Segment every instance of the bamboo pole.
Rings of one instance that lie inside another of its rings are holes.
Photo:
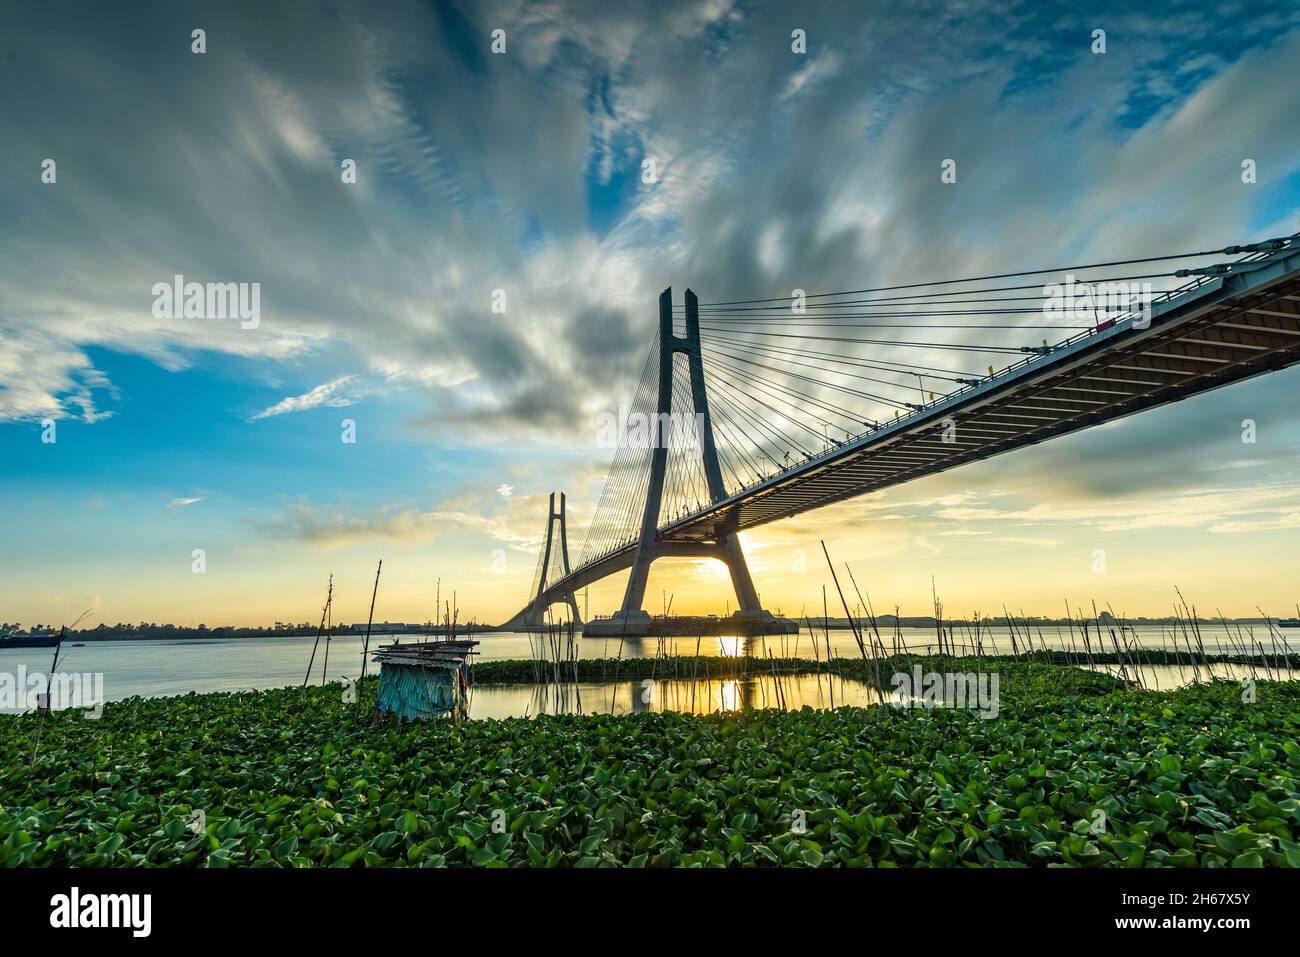
[[[380,574],[382,569],[382,559],[378,564],[375,582],[372,594],[372,600],[363,647],[363,657],[361,675],[357,690],[357,710],[360,715],[363,695],[363,682],[366,675],[368,660],[368,648],[373,620],[373,616]]]
[[[326,647],[323,662],[321,683],[322,687],[326,684],[327,680],[328,661],[329,653],[332,642],[332,580],[331,582],[330,599],[327,603],[326,609],[327,613],[326,624]]]
[[[309,665],[304,678],[303,687],[305,688],[309,680],[312,669],[314,665],[314,660],[325,625],[325,620],[329,604],[330,597],[332,596],[332,573],[329,578],[329,582],[327,594],[327,600],[322,609],[322,617],[309,662]]]
[[[849,611],[846,600],[836,574],[823,539],[821,543],[835,585],[854,635],[857,644],[864,661],[868,660],[865,650],[865,646],[857,625]],[[880,703],[885,703],[879,673],[879,663],[873,656],[871,660],[874,683]]]

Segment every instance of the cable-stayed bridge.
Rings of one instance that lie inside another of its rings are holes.
[[[632,569],[622,605],[607,625],[611,633],[644,634],[650,618],[642,608],[649,566],[663,557],[719,559],[729,570],[742,619],[765,619],[737,537],[740,531],[1142,411],[1300,362],[1300,239],[1299,235],[1252,244],[1107,262],[824,293],[701,303],[689,288],[680,307],[666,289],[659,299],[659,325],[631,404],[619,415],[613,460],[575,566],[568,559],[564,496],[552,497],[548,527],[528,603],[504,628],[537,627],[552,604],[565,603],[577,620],[576,592],[614,573]]]

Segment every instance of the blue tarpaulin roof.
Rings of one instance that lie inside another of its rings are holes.
[[[373,659],[381,664],[380,685],[377,707],[380,713],[397,715],[410,720],[421,720],[436,717],[451,717],[453,721],[467,717],[466,662],[477,642],[470,640],[451,640],[394,644],[378,650]]]

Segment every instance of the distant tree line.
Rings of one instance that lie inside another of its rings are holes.
[[[70,637],[97,639],[133,638],[166,639],[250,637],[285,637],[315,635],[320,627],[318,623],[305,622],[299,623],[277,622],[271,626],[242,627],[222,626],[211,628],[202,623],[192,627],[165,623],[136,623],[101,624],[68,632]],[[24,630],[19,623],[0,624],[0,633]],[[326,632],[337,635],[347,632],[351,626],[344,624],[336,624]],[[33,633],[47,627],[38,624],[31,627]]]

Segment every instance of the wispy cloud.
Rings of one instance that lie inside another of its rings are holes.
[[[960,506],[939,508],[933,512],[933,518],[964,524],[993,523],[997,526],[1067,527],[1074,526],[1112,532],[1181,528],[1204,528],[1223,533],[1294,527],[1300,520],[1300,489],[1290,486],[1266,487],[1197,489],[1171,495],[1152,489],[1145,495],[1113,500],[1065,503],[1038,503],[1022,508],[996,508],[973,503]],[[1006,538],[1008,542],[1030,543],[1028,539]]]
[[[182,498],[173,498],[168,505],[169,508],[182,507],[196,504],[205,500],[204,497],[186,497]]]
[[[423,542],[443,533],[456,532],[474,533],[525,551],[533,550],[544,522],[545,499],[540,497],[518,497],[501,503],[502,512],[494,515],[487,501],[472,497],[446,499],[433,509],[423,509],[403,503],[391,503],[367,509],[299,502],[278,515],[253,521],[261,535],[274,541],[334,547],[369,541]]]
[[[279,415],[307,410],[321,406],[344,407],[355,403],[357,397],[337,394],[356,379],[356,375],[347,375],[317,386],[307,392],[297,396],[288,397],[252,416],[247,421],[252,422]]]

